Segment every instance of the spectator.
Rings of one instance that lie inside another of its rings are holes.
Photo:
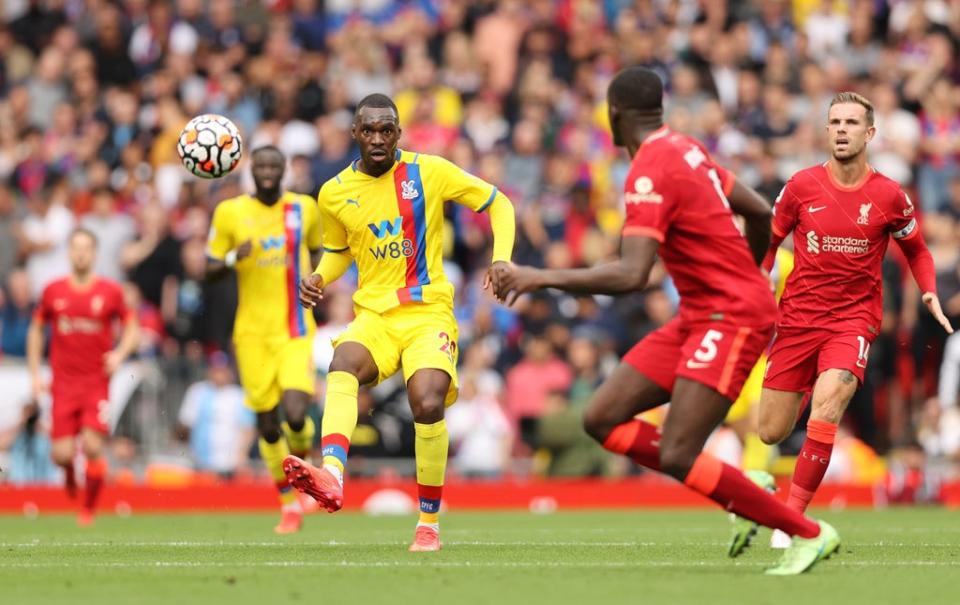
[[[559,390],[564,391],[569,388],[573,378],[570,367],[562,360],[557,358],[553,353],[550,343],[544,335],[530,334],[525,337],[523,345],[523,358],[506,375],[507,410],[515,421],[526,418],[539,418],[544,412],[549,393]]]
[[[17,270],[10,274],[4,289],[0,290],[0,350],[3,356],[26,358],[26,338],[34,307],[29,281],[25,271]]]
[[[108,188],[102,187],[92,191],[92,212],[81,219],[80,224],[91,231],[96,236],[98,243],[98,252],[94,272],[99,275],[115,281],[123,281],[124,273],[121,263],[121,255],[127,244],[135,239],[137,229],[134,222],[128,215],[117,212],[116,194]]]
[[[67,246],[68,236],[75,224],[74,216],[66,206],[65,183],[59,176],[49,179],[54,184],[46,186],[29,197],[28,214],[22,224],[22,231],[20,237],[20,253],[26,260],[26,267],[33,297],[37,300],[47,283],[70,272],[67,254]]]
[[[178,414],[178,438],[189,442],[191,455],[198,470],[212,472],[226,479],[230,479],[247,464],[248,454],[256,437],[254,413],[245,406],[243,390],[235,382],[229,359],[224,352],[216,352],[209,357],[206,380],[193,384],[188,388]]]
[[[457,404],[447,411],[445,417],[454,454],[452,467],[460,474],[466,477],[492,479],[501,477],[509,468],[512,434],[511,425],[501,406],[499,399],[502,389],[502,379],[494,372],[488,370],[480,373],[466,373],[461,378],[460,394]]]
[[[20,222],[22,218],[21,213],[16,201],[14,194],[9,187],[0,185],[0,284],[5,283],[10,273],[16,265],[19,254],[17,236]]]

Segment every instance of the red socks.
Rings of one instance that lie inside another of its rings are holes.
[[[839,425],[820,420],[812,419],[808,421],[806,439],[797,458],[787,503],[790,508],[799,512],[805,511],[822,480],[828,467],[837,431]]]
[[[779,529],[792,536],[811,538],[819,534],[819,525],[802,514],[788,507],[769,493],[752,482],[740,471],[705,453],[701,453],[684,481],[687,486],[715,501],[729,511],[768,527]]]
[[[72,500],[76,498],[77,490],[76,476],[73,461],[71,461],[70,464],[63,466],[65,482],[65,489],[69,498]]]
[[[820,526],[800,513],[790,508],[745,477],[740,471],[707,454],[701,453],[684,482],[687,486],[720,504],[727,510],[769,527],[783,530],[788,534],[808,538],[818,535]],[[602,444],[607,450],[627,456],[642,466],[660,471],[659,456],[660,434],[658,427],[640,420],[633,420],[616,427]]]
[[[627,456],[640,465],[658,471],[660,470],[659,456],[660,428],[641,420],[632,420],[614,428],[603,443],[603,447],[612,452]]]
[[[87,460],[86,469],[86,481],[83,508],[89,511],[93,511],[103,486],[107,468],[106,461],[102,458],[95,458],[97,459]]]

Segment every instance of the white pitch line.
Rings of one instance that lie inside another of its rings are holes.
[[[0,548],[38,548],[69,547],[85,548],[90,547],[169,547],[173,548],[218,547],[230,546],[243,547],[249,546],[306,547],[380,546],[407,545],[406,541],[392,541],[360,542],[331,540],[322,542],[272,542],[164,541],[151,542],[141,541],[133,542],[119,541],[115,542],[95,541],[61,542],[0,542]],[[485,541],[481,540],[461,541],[455,540],[451,541],[443,540],[444,544],[454,546],[511,546],[534,547],[596,547],[600,548],[615,547],[674,547],[682,545],[677,543],[616,541],[605,542],[591,541]],[[695,544],[699,546],[725,546],[727,542],[697,542],[688,544]]]
[[[770,563],[754,562],[742,562],[706,561],[700,562],[588,562],[584,563],[564,562],[526,562],[414,561],[361,562],[343,561],[265,561],[231,562],[183,561],[129,562],[87,562],[71,563],[70,567],[122,569],[173,568],[392,568],[545,568],[605,568],[616,569],[673,568],[765,567]],[[857,567],[960,567],[960,561],[934,561],[920,560],[898,561],[830,561],[826,566]],[[63,562],[15,562],[0,564],[0,568],[64,568]]]

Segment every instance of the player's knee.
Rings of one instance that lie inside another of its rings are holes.
[[[660,461],[661,471],[671,476],[680,481],[684,480],[692,468],[700,451],[690,451],[686,448],[669,446],[665,447],[661,443],[660,456]]]
[[[758,435],[762,442],[768,445],[775,445],[780,443],[790,434],[792,427],[789,430],[782,427],[769,424],[761,424],[758,430]]]
[[[411,405],[415,422],[423,424],[431,424],[439,421],[444,418],[445,404],[445,395],[438,392],[430,391],[419,394],[415,397],[411,397]]]
[[[260,435],[267,443],[276,443],[282,436],[282,430],[278,419],[274,413],[267,413],[265,414],[258,414],[257,421],[257,427]]]
[[[51,458],[54,463],[59,466],[65,466],[70,465],[73,461],[73,452],[59,449],[54,449],[51,453]]]
[[[584,431],[599,443],[604,443],[612,430],[612,426],[607,420],[602,412],[595,407],[591,406],[585,412],[583,418],[583,425]]]

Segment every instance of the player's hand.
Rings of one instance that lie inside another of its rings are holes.
[[[247,239],[247,240],[241,243],[236,249],[237,257],[236,255],[237,261],[239,261],[247,257],[252,253],[252,249],[253,243],[251,239]]]
[[[123,362],[123,357],[116,349],[103,354],[103,359],[106,375],[112,375],[118,369]]]
[[[511,269],[511,263],[503,261],[496,261],[488,269],[484,277],[483,284],[483,289],[488,290],[492,284],[493,288],[493,294],[498,301],[503,301],[505,293],[502,289],[503,278]]]
[[[32,376],[31,383],[32,381],[32,393],[34,402],[39,402],[48,390],[48,385],[41,375],[37,374]]]
[[[541,281],[541,270],[532,267],[516,265],[511,264],[509,270],[505,275],[501,277],[501,287],[502,299],[508,306],[512,306],[522,294],[530,292],[544,287]]]
[[[949,334],[953,334],[954,330],[949,321],[944,314],[941,307],[940,302],[936,294],[932,292],[923,293],[922,299],[931,313],[938,322],[945,330]]]
[[[770,288],[771,293],[776,294],[776,285],[772,277],[769,272],[765,269],[761,267],[761,273],[764,278],[767,282]]]
[[[299,293],[299,300],[301,305],[305,308],[312,309],[323,299],[323,279],[320,275],[312,274],[300,280]]]

